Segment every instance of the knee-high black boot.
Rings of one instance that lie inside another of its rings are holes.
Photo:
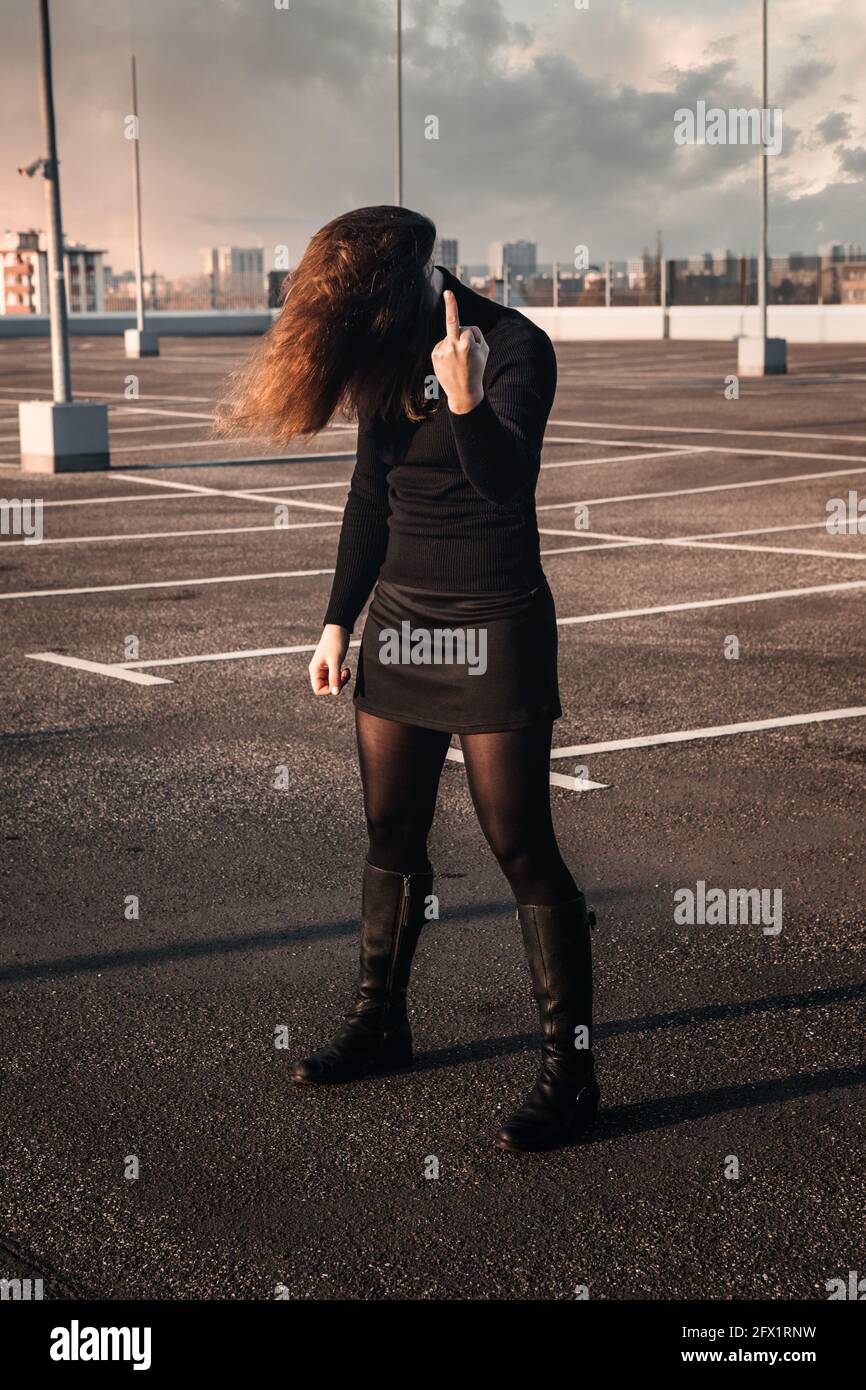
[[[497,1147],[507,1151],[538,1151],[577,1139],[596,1117],[599,1095],[590,1043],[592,1019],[592,975],[590,927],[595,921],[582,894],[571,903],[554,906],[520,905],[517,912],[531,974],[534,998],[538,1006],[543,1036],[542,1066],[531,1094],[499,1132]],[[586,1028],[585,1038],[575,1030]]]
[[[432,891],[432,871],[408,874],[387,871],[365,863],[363,883],[358,997],[344,1024],[331,1042],[294,1066],[291,1079],[300,1084],[327,1084],[352,1080],[373,1072],[409,1066],[412,1061],[412,1040],[406,1009],[406,993],[412,960],[425,918],[425,900]]]

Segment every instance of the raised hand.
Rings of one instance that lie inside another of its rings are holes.
[[[450,411],[460,414],[467,413],[476,407],[484,397],[483,375],[489,352],[489,348],[479,328],[460,325],[456,298],[451,290],[444,290],[446,336],[432,349],[432,362],[437,379],[446,395]]]

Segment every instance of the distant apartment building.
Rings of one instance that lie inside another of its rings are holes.
[[[794,273],[808,271],[814,275],[815,269],[815,257],[798,252],[788,254],[784,256],[771,258],[772,265],[780,270]]]
[[[704,252],[699,254],[690,256],[687,261],[687,270],[689,274],[696,275],[710,275],[714,273],[713,264],[713,255],[709,252]]]
[[[135,272],[131,270],[125,270],[121,272],[115,272],[112,266],[104,266],[106,294],[109,295],[118,291],[134,295],[135,289]]]
[[[0,244],[3,266],[2,298],[0,302],[0,313],[6,315],[48,313],[48,288],[46,258],[39,249],[39,233],[32,229],[28,232],[5,232]]]
[[[459,251],[457,239],[437,238],[434,247],[433,259],[435,264],[442,266],[455,275],[459,264]]]
[[[488,265],[491,277],[500,280],[504,278],[507,269],[511,277],[519,275],[526,276],[535,274],[537,270],[537,243],[525,239],[510,243],[490,242],[488,249]]]
[[[90,249],[79,243],[66,243],[64,258],[68,308],[71,313],[82,312],[103,312],[105,307],[103,262],[104,250]]]
[[[819,248],[819,253],[832,262],[861,261],[863,257],[863,250],[861,244],[849,243],[827,243]]]
[[[650,253],[648,249],[644,249],[639,257],[630,257],[627,261],[627,277],[629,290],[642,290],[658,276],[658,261],[656,256]]]
[[[866,260],[848,260],[835,266],[836,280],[838,288],[839,302],[843,304],[866,304]]]
[[[717,276],[721,282],[728,284],[738,281],[740,273],[740,257],[728,249],[717,249],[712,252],[712,273]]]
[[[49,310],[48,294],[47,239],[44,233],[31,229],[23,232],[6,231],[0,240],[3,276],[0,298],[0,314],[47,314]],[[103,263],[104,250],[87,247],[81,243],[67,242],[64,249],[64,270],[68,312],[73,313],[86,312],[103,313],[105,306],[105,281]]]
[[[212,282],[215,289],[225,291],[242,281],[248,282],[254,277],[264,278],[264,252],[261,247],[243,248],[230,246],[205,248],[202,251],[202,267],[205,275],[212,277]]]

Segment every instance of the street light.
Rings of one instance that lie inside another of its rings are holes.
[[[396,0],[396,93],[395,116],[395,206],[403,206],[403,143],[402,120],[402,5],[401,0]]]
[[[47,155],[40,161],[45,180],[47,219],[47,250],[51,331],[53,399],[59,403],[71,402],[72,396],[68,341],[68,329],[64,266],[64,251],[52,75],[50,26],[48,0],[39,0],[41,62],[40,71],[40,95],[41,117]]]
[[[144,303],[140,168],[140,130],[137,95],[136,60],[131,56],[132,129],[129,136],[132,147],[134,258],[136,290],[136,328],[125,330],[124,337],[125,354],[127,358],[159,356],[159,341],[156,332],[146,331]]]
[[[46,155],[22,170],[31,177],[40,166],[45,177],[48,220],[47,240],[53,400],[19,403],[19,434],[22,471],[44,473],[101,469],[109,467],[107,406],[94,403],[72,403],[64,261],[64,252],[52,74],[49,0],[38,0],[40,47],[40,108]]]
[[[740,337],[738,350],[738,370],[740,375],[759,376],[787,373],[787,345],[785,339],[768,337],[768,167],[769,151],[768,46],[768,0],[761,0],[761,114],[760,125],[761,137],[759,150],[760,166],[760,202],[758,276],[758,312],[760,336],[756,338]]]

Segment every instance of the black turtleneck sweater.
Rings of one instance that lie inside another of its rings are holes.
[[[399,422],[389,429],[379,422],[359,426],[356,463],[344,513],[332,590],[324,621],[351,629],[378,578],[418,590],[472,595],[535,587],[542,578],[534,497],[544,431],[556,389],[556,358],[549,337],[526,317],[472,291],[443,269],[444,287],[455,292],[461,326],[476,325],[490,346],[483,379],[484,399],[468,414],[451,413],[443,392],[437,409],[421,423]],[[434,316],[431,346],[445,336],[444,302],[441,298]]]

